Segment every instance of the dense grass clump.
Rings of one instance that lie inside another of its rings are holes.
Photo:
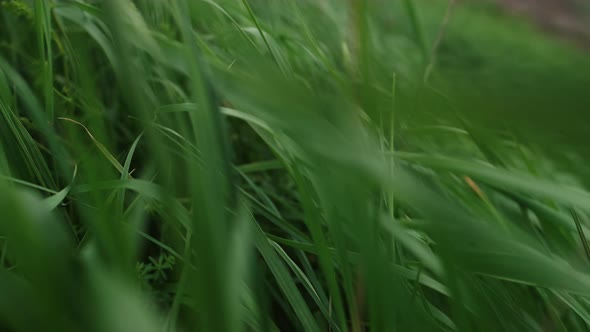
[[[0,331],[586,331],[590,326],[590,251],[587,221],[590,204],[587,135],[590,61],[583,51],[540,33],[517,18],[502,15],[491,5],[450,1],[288,0],[0,0]]]

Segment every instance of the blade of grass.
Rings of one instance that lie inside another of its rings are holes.
[[[254,240],[258,250],[265,261],[283,293],[297,316],[301,325],[305,331],[318,331],[320,330],[307,305],[304,300],[287,268],[266,237],[259,225],[255,223],[253,217],[251,217],[254,230]]]
[[[568,205],[573,205],[585,210],[590,209],[590,193],[578,188],[561,185],[545,180],[535,178],[526,173],[515,171],[509,171],[492,167],[486,163],[469,161],[446,157],[432,156],[412,153],[398,152],[394,154],[397,158],[420,164],[424,166],[465,174],[502,189],[528,193],[547,198],[551,198],[558,202]]]
[[[263,31],[257,18],[249,4],[248,0],[242,0],[242,2],[254,24],[255,24],[257,30],[272,57],[274,61],[284,74],[286,75],[287,71],[281,66],[281,62],[279,62],[278,58],[270,44],[264,31]]]
[[[45,99],[45,109],[49,123],[53,123],[54,115],[54,110],[53,77],[54,79],[53,66],[52,37],[52,32],[50,6],[49,0],[35,0],[35,16],[36,22],[38,47],[43,67],[42,73],[43,81],[43,91]]]

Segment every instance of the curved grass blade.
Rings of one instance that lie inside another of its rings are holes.
[[[71,183],[59,192],[49,197],[44,199],[41,204],[45,206],[44,207],[47,211],[51,211],[58,207],[68,195],[73,183],[74,183],[76,177],[77,171],[77,166],[75,166],[74,171],[74,175],[73,173]]]

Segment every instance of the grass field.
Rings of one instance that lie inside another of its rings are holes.
[[[590,329],[589,156],[590,57],[578,47],[538,31],[520,18],[507,16],[492,4],[478,1],[375,0],[0,0],[0,331],[586,331]]]

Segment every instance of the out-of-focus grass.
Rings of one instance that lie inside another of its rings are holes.
[[[459,330],[522,331],[587,330],[590,316],[586,218],[590,208],[585,140],[589,60],[584,52],[535,31],[531,26],[478,5],[439,1],[385,1],[121,0],[96,1],[0,0],[0,289],[0,329],[12,331],[277,331],[396,331]]]

